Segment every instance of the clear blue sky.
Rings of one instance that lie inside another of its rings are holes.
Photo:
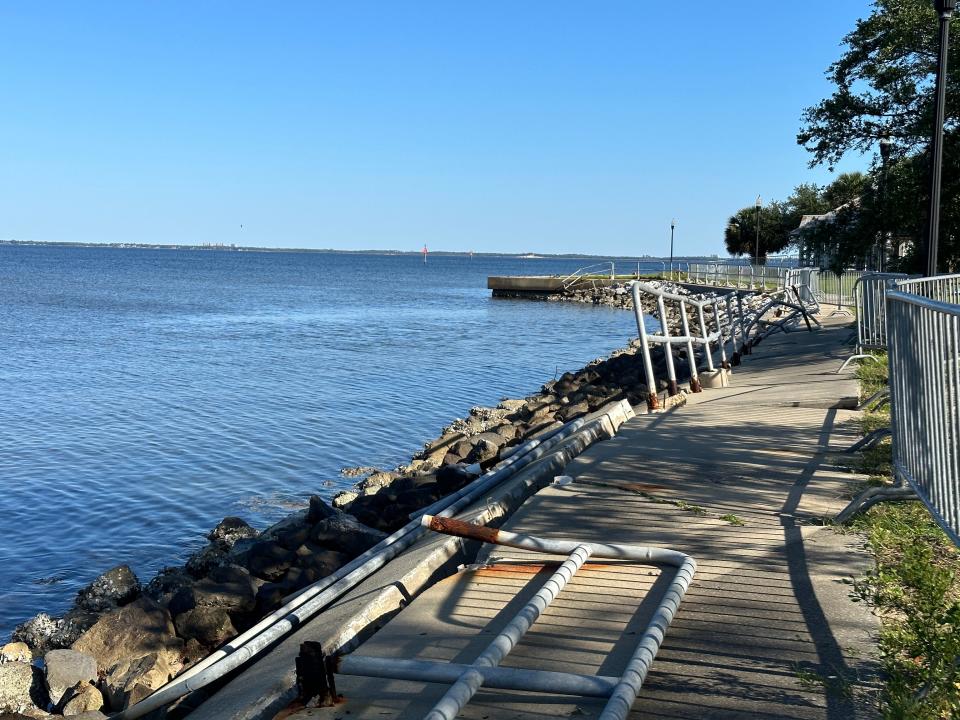
[[[247,245],[417,250],[425,241],[432,249],[518,252],[667,253],[670,217],[677,217],[677,253],[721,253],[725,217],[757,197],[784,199],[798,182],[830,180],[826,169],[807,170],[807,154],[794,143],[802,110],[830,91],[822,72],[840,53],[840,39],[871,9],[865,0],[809,0],[803,3],[606,1],[442,2],[48,2],[21,0],[0,7],[0,137],[0,239],[178,243],[226,242]],[[861,169],[867,161],[855,157],[839,169]]]

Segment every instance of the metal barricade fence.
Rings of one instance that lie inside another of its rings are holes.
[[[857,353],[872,349],[887,349],[886,317],[886,291],[895,286],[896,280],[907,279],[907,275],[903,273],[889,273],[872,272],[864,274],[855,281],[854,288],[857,328]]]
[[[954,543],[960,546],[960,303],[960,275],[901,281],[886,293],[894,473],[899,484],[906,482],[916,493]],[[861,503],[859,510],[873,503]]]
[[[688,281],[722,287],[728,287],[742,289],[766,289],[770,290],[781,289],[786,286],[786,280],[790,272],[789,268],[782,266],[747,265],[727,263],[690,263],[688,271]]]
[[[839,309],[845,307],[853,307],[855,303],[854,294],[856,281],[865,273],[864,271],[848,270],[839,275],[830,271],[814,270],[811,276],[810,288],[819,302],[826,305],[834,305]]]

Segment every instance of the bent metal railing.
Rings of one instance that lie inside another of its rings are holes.
[[[666,392],[668,397],[680,394],[673,347],[678,346],[685,350],[690,392],[701,392],[698,349],[701,353],[706,372],[717,376],[713,355],[715,346],[720,356],[720,366],[724,370],[739,364],[742,355],[750,354],[753,347],[773,332],[790,332],[802,319],[809,331],[820,324],[810,313],[818,311],[815,301],[806,302],[803,288],[792,287],[769,294],[735,291],[696,296],[678,294],[651,284],[637,281],[630,284],[645,371],[648,410],[654,411],[661,408],[654,362],[650,350],[650,345],[659,345],[663,351],[663,369],[666,374]],[[648,316],[659,328],[659,333],[647,326]],[[652,305],[649,317],[645,305]],[[727,354],[728,344],[731,351],[729,361]]]
[[[561,285],[564,291],[568,290],[577,285],[592,275],[598,275],[600,269],[603,269],[605,274],[609,273],[610,280],[615,280],[615,263],[611,261],[592,264],[578,269],[569,275],[561,279]]]
[[[960,274],[899,281],[886,291],[886,320],[889,366],[894,487],[870,488],[853,500],[836,518],[840,522],[884,499],[921,499],[953,542],[960,547]]]
[[[568,556],[541,588],[517,613],[471,664],[463,664],[348,654],[323,656],[323,668],[316,679],[320,696],[336,700],[335,674],[451,684],[449,689],[425,716],[425,720],[454,720],[481,687],[609,699],[598,720],[625,720],[640,690],[667,631],[696,572],[696,563],[692,557],[672,549],[542,538],[493,529],[457,520],[423,515],[423,526],[438,532],[541,553]],[[634,563],[663,565],[674,568],[670,582],[645,630],[637,640],[632,655],[621,676],[617,677],[516,668],[500,668],[500,664],[589,558],[622,560]]]

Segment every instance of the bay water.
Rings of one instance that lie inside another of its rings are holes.
[[[310,493],[330,497],[354,482],[340,475],[340,468],[359,465],[391,468],[405,461],[447,424],[473,407],[534,393],[542,383],[625,344],[637,333],[632,313],[603,307],[492,298],[486,287],[487,275],[567,274],[588,261],[578,260],[429,256],[427,263],[411,255],[0,246],[0,637],[37,611],[64,612],[78,589],[109,567],[127,562],[144,582],[163,566],[177,564],[205,543],[204,536],[224,515],[238,515],[260,529],[304,504]],[[660,262],[643,265],[643,271],[659,271]]]

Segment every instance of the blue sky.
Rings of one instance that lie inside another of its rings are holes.
[[[584,252],[626,255],[667,253],[670,218],[677,217],[677,253],[721,253],[725,218],[757,197],[784,199],[799,181],[829,182],[827,169],[807,170],[807,153],[794,142],[802,110],[830,92],[823,71],[840,54],[840,39],[871,9],[864,1],[680,3],[643,1],[350,2],[141,2],[9,2],[0,7],[0,80],[1,86],[0,239],[225,244],[352,249],[430,249],[518,252]],[[838,169],[861,169],[868,160],[852,157]]]

